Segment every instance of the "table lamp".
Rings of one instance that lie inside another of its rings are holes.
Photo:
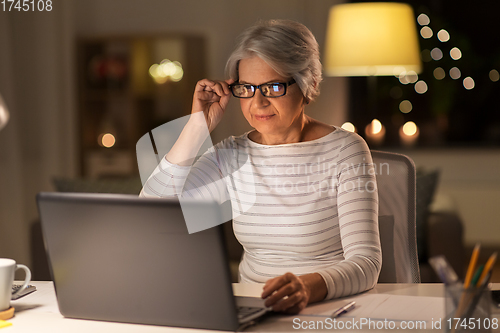
[[[9,114],[7,107],[3,99],[1,93],[0,96],[0,131],[6,125],[9,120],[10,115]]]
[[[409,72],[420,73],[422,69],[414,14],[410,5],[401,3],[350,3],[333,6],[330,10],[327,29],[324,62],[325,76],[367,76],[369,81],[369,87],[370,103],[374,109],[376,102],[376,76],[403,75]],[[374,125],[373,121],[367,127],[367,136],[376,130],[386,130],[382,127]]]
[[[397,3],[352,3],[333,6],[330,10],[326,41],[325,57],[324,61],[326,76],[365,76],[396,75],[411,71],[420,73],[422,68],[419,52],[418,38],[413,11],[409,4]]]

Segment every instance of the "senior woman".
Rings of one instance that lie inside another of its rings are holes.
[[[235,235],[245,250],[239,268],[240,282],[265,282],[262,296],[273,310],[289,313],[298,313],[310,303],[358,293],[374,287],[381,269],[381,253],[378,229],[378,199],[371,156],[365,141],[356,134],[315,120],[305,113],[306,106],[318,96],[321,73],[318,45],[312,33],[302,24],[286,20],[274,20],[259,23],[244,31],[226,66],[230,79],[226,81],[202,80],[197,83],[193,98],[192,115],[175,144],[144,185],[141,196],[150,197],[165,197],[177,195],[212,198],[221,202],[231,200],[234,215],[233,224]],[[240,136],[227,138],[207,152],[191,167],[191,157],[195,155],[205,139],[206,127],[211,132],[221,120],[231,95],[239,99],[243,114],[254,130]],[[249,209],[239,209],[249,194],[254,200]],[[246,167],[242,168],[237,161],[240,156],[245,156]],[[230,158],[220,158],[225,149],[233,152]],[[214,182],[222,174],[226,181]]]

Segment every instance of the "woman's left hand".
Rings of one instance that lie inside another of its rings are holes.
[[[273,308],[273,311],[289,313],[290,314],[296,314],[306,307],[309,302],[311,294],[311,290],[301,278],[291,273],[288,273],[271,279],[266,282],[263,289],[262,298],[267,298],[265,305]]]

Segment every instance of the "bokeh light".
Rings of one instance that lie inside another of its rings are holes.
[[[471,77],[467,77],[463,79],[463,84],[465,88],[465,89],[470,90],[474,88],[475,87],[475,83],[473,79]]]
[[[405,85],[409,83],[409,81],[407,79],[406,73],[402,73],[401,75],[400,73],[399,80],[401,84],[405,84]]]
[[[412,136],[416,134],[417,132],[417,128],[416,124],[412,121],[407,121],[403,126],[403,133],[408,136]]]
[[[177,82],[181,80],[183,76],[183,71],[181,63],[177,61],[172,62],[168,59],[164,59],[158,64],[153,64],[149,69],[149,73],[154,80],[158,84],[162,84],[166,82],[170,79],[172,81]]]
[[[427,26],[424,26],[420,31],[421,36],[425,39],[428,39],[432,37],[433,36],[433,32],[431,28]]]
[[[450,56],[453,60],[457,60],[461,58],[462,56],[462,54],[459,48],[455,47],[450,50]]]
[[[440,67],[437,67],[433,72],[434,77],[438,80],[440,80],[444,79],[446,75],[444,69]]]
[[[455,67],[454,67],[450,69],[449,74],[452,79],[456,80],[460,78],[461,76],[461,72],[459,68]]]
[[[113,147],[116,142],[115,136],[110,133],[104,133],[106,134],[101,134],[98,139],[98,143],[102,146],[108,148]]]
[[[499,80],[500,78],[499,72],[496,70],[494,69],[489,72],[489,77],[491,81],[495,82]]]
[[[8,122],[10,117],[10,114],[4,101],[3,100],[1,93],[0,96],[0,130],[7,125]]]
[[[428,87],[425,81],[421,80],[416,83],[414,88],[417,93],[422,94],[426,93],[428,89]]]
[[[372,145],[379,145],[383,143],[385,136],[386,131],[384,126],[382,124],[378,119],[373,119],[371,123],[368,124],[365,128],[365,132],[366,138],[369,144]]]
[[[350,122],[345,122],[341,127],[342,129],[352,132],[356,132],[356,129],[354,125]]]
[[[399,75],[399,80],[402,84],[415,83],[418,79],[418,74],[414,71],[407,71],[409,72],[404,72]]]
[[[432,48],[431,55],[432,59],[436,61],[442,59],[443,55],[442,50],[438,48],[437,47],[433,49]]]
[[[418,81],[418,75],[417,73],[413,71],[410,71],[406,73],[406,78],[409,83],[414,83]]]
[[[399,108],[402,113],[407,113],[411,112],[413,107],[411,102],[408,100],[404,100],[399,104]]]
[[[450,37],[449,33],[446,30],[442,29],[437,33],[437,37],[441,42],[445,42],[449,41]]]
[[[417,17],[417,21],[421,26],[428,25],[430,23],[430,19],[429,18],[426,14],[422,13]]]
[[[377,119],[373,119],[371,123],[371,130],[372,134],[377,134],[381,132],[382,130],[382,126],[381,122]]]

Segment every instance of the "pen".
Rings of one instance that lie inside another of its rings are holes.
[[[478,282],[482,272],[483,272],[484,268],[484,265],[480,265],[476,272],[475,273],[471,281],[471,287],[478,286]]]
[[[447,261],[445,257],[441,255],[435,256],[429,259],[429,262],[445,285],[450,285],[454,284],[458,282],[458,277],[453,269]]]
[[[356,303],[357,302],[353,301],[341,307],[332,313],[331,318],[335,318],[341,315],[342,314],[346,313],[351,310],[354,309]]]

